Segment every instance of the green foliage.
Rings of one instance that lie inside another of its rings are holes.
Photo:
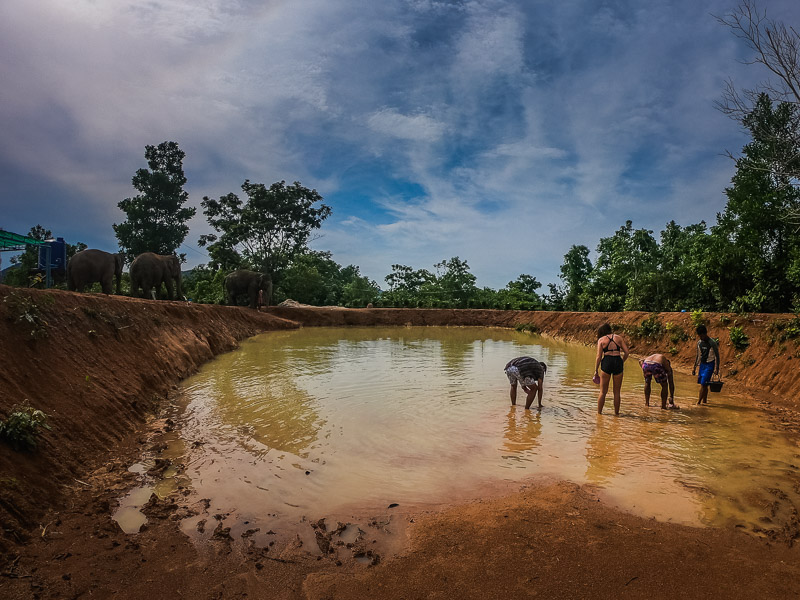
[[[660,337],[666,330],[664,326],[659,319],[657,314],[653,313],[641,322],[639,326],[634,329],[632,333],[633,336],[642,338],[653,339]]]
[[[185,154],[175,142],[164,142],[156,146],[146,145],[145,156],[149,169],[138,169],[132,180],[132,184],[139,194],[134,197],[124,199],[118,203],[119,208],[126,213],[127,219],[122,223],[113,225],[120,247],[126,254],[129,262],[138,255],[144,252],[154,252],[158,254],[173,254],[184,241],[189,231],[187,223],[196,213],[196,208],[183,206],[188,200],[188,193],[182,189],[186,181],[182,165]]]
[[[789,320],[776,320],[770,323],[768,327],[768,333],[770,341],[774,342],[776,340],[783,342],[789,339],[794,339],[800,336],[800,316],[796,316]]]
[[[670,322],[667,322],[664,327],[664,329],[669,335],[672,342],[676,344],[680,342],[684,342],[689,340],[690,336],[686,333],[684,329],[678,325]]]
[[[20,324],[28,329],[30,337],[34,339],[40,339],[48,336],[48,324],[41,312],[41,306],[31,297],[23,293],[11,292],[4,298],[3,303],[7,305],[8,317],[16,323]],[[55,301],[52,296],[48,294],[42,297],[40,301],[44,304],[51,304]]]
[[[47,422],[47,416],[43,411],[36,409],[25,403],[13,407],[8,417],[4,420],[0,420],[0,438],[11,445],[16,450],[33,450],[37,447],[40,428],[51,429]]]
[[[519,332],[525,332],[534,334],[538,334],[540,332],[540,328],[537,325],[529,323],[522,323],[515,326],[515,330]]]
[[[212,267],[228,271],[244,267],[270,274],[275,282],[280,282],[283,270],[289,266],[297,256],[306,252],[313,230],[321,228],[322,222],[331,214],[331,208],[321,203],[323,199],[316,190],[305,188],[298,182],[288,186],[282,181],[274,183],[268,188],[263,184],[246,181],[241,186],[248,199],[243,203],[236,194],[230,193],[216,200],[204,197],[202,203],[204,213],[209,223],[217,233],[200,236],[199,245],[208,246]]]
[[[698,309],[699,310],[693,310],[690,314],[690,318],[692,325],[696,328],[699,326],[704,324],[705,322],[703,311]]]
[[[187,274],[183,279],[183,290],[186,297],[196,303],[213,304],[224,304],[226,297],[224,286],[224,280],[226,273],[220,269],[215,270],[205,265],[200,265]]]
[[[742,351],[748,347],[750,343],[749,338],[741,326],[733,326],[729,328],[729,334],[730,340],[734,348],[740,351]]]

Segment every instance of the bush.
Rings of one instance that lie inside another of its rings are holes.
[[[742,351],[750,345],[749,338],[741,326],[733,326],[729,328],[729,336],[732,344],[735,349]]]
[[[654,313],[649,316],[649,317],[642,321],[638,327],[634,331],[635,337],[652,338],[656,338],[663,334],[665,330],[665,328],[658,318],[658,314]]]
[[[48,336],[47,323],[41,314],[40,305],[35,302],[33,298],[25,294],[21,294],[12,292],[5,297],[3,301],[8,307],[9,318],[20,324],[29,328],[30,337],[34,339],[44,338]],[[51,295],[45,295],[42,300],[46,304],[51,304],[55,301]]]
[[[667,322],[664,328],[666,332],[670,335],[670,340],[675,344],[689,340],[689,336],[682,327],[673,323]]]
[[[14,406],[7,419],[0,421],[0,437],[7,442],[16,450],[34,450],[37,446],[37,438],[40,433],[39,428],[51,429],[46,422],[47,416],[43,411],[35,409],[26,403],[20,406]]]
[[[521,332],[526,332],[536,334],[540,331],[539,327],[533,324],[519,324],[515,326],[515,330]]]
[[[691,312],[690,317],[692,324],[695,328],[705,323],[703,311],[698,309]]]

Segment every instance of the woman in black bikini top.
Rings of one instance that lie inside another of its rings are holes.
[[[624,338],[612,332],[610,325],[606,323],[599,328],[598,335],[595,376],[599,376],[601,388],[598,400],[598,414],[601,414],[610,382],[613,376],[614,384],[613,390],[615,414],[619,414],[620,402],[620,393],[623,377],[624,362],[628,357],[629,351]],[[615,347],[611,348],[612,343]]]

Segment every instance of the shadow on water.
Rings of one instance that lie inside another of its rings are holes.
[[[211,511],[233,516],[242,529],[258,524],[263,533],[288,522],[397,504],[433,504],[464,497],[493,481],[519,481],[544,474],[594,485],[614,503],[635,513],[688,524],[738,524],[753,531],[782,525],[798,505],[797,444],[770,427],[763,413],[727,393],[711,394],[711,406],[695,406],[697,386],[692,376],[676,375],[678,411],[661,411],[657,392],[645,408],[641,372],[636,361],[628,361],[622,391],[622,416],[596,415],[597,386],[593,385],[594,349],[503,329],[406,327],[402,328],[315,328],[265,334],[247,341],[236,351],[217,358],[184,383],[175,439],[168,450],[184,467],[176,473],[198,499],[208,499]],[[510,357],[530,355],[548,363],[542,411],[509,406],[509,386],[502,369]],[[200,528],[200,516],[182,521],[188,533]]]

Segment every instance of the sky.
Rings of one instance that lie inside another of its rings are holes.
[[[310,246],[329,251],[341,266],[353,264],[384,288],[393,263],[433,271],[435,264],[456,256],[467,262],[480,287],[501,288],[524,272],[546,284],[557,281],[564,254],[576,243],[593,248],[629,220],[658,234],[668,221],[714,224],[736,165],[724,153],[737,153],[748,140],[740,126],[714,108],[729,77],[739,87],[753,86],[768,76],[756,66],[741,63],[751,56],[744,44],[714,18],[735,9],[736,0],[473,0],[469,1],[397,0],[6,0],[0,8],[0,229],[24,234],[38,223],[65,239],[109,251],[118,250],[112,224],[125,220],[117,202],[136,193],[130,178],[145,165],[144,146],[175,140],[184,152],[189,204],[199,208],[183,247],[190,267],[209,260],[196,240],[211,230],[200,208],[201,198],[241,192],[242,182],[298,181],[318,191],[333,211]],[[800,1],[763,0],[758,3],[773,18],[800,27]]]

